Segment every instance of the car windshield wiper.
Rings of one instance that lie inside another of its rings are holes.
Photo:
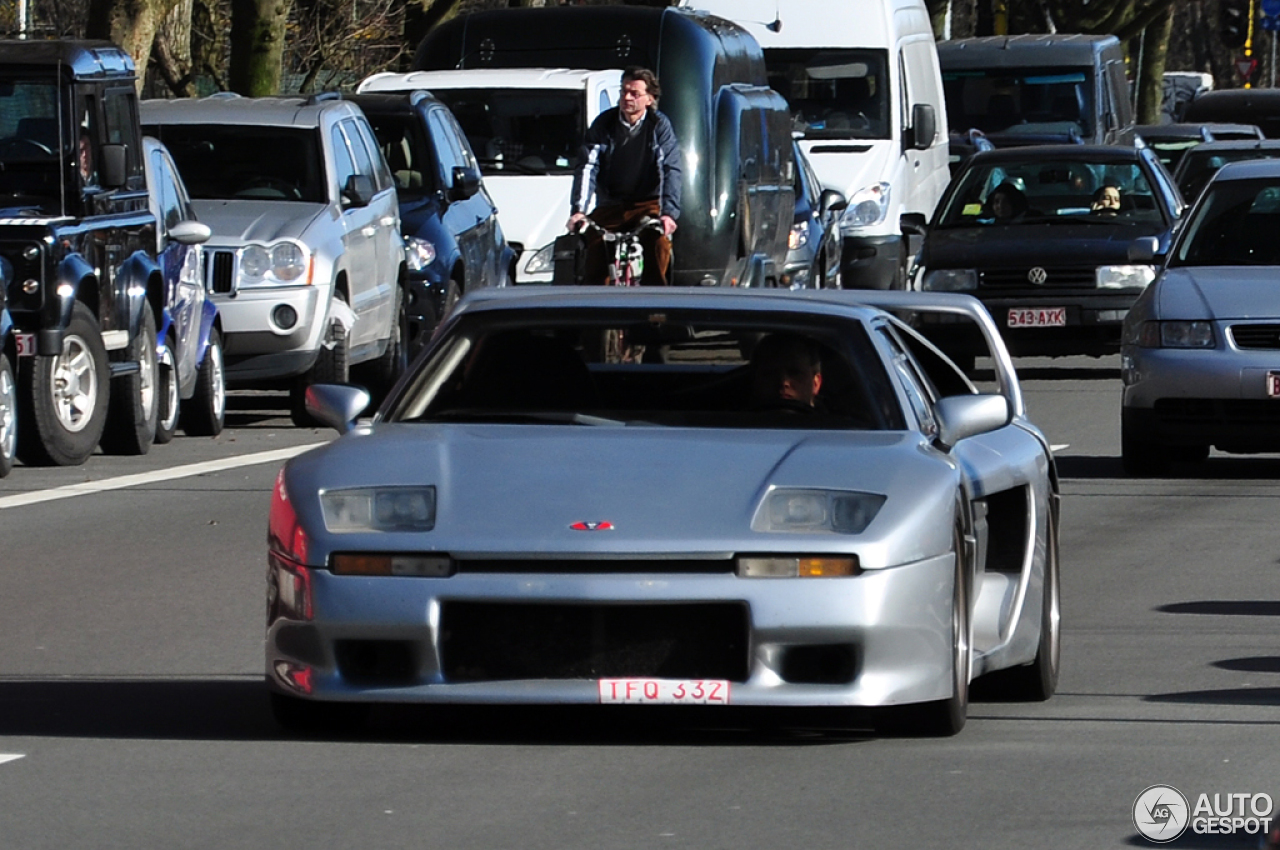
[[[531,422],[565,424],[589,426],[619,427],[628,425],[626,421],[571,411],[511,411],[466,408],[442,411],[416,421],[442,420],[476,422]]]

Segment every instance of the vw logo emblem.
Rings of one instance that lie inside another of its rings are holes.
[[[1044,285],[1047,280],[1047,273],[1045,269],[1041,267],[1033,267],[1027,274],[1027,280],[1034,285]]]

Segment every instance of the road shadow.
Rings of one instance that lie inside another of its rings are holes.
[[[1184,848],[1188,850],[1222,850],[1226,848],[1258,848],[1262,846],[1270,847],[1275,845],[1259,845],[1260,838],[1258,834],[1250,835],[1242,830],[1238,833],[1228,834],[1197,834],[1189,829],[1176,839],[1157,844],[1138,834],[1133,835],[1125,841],[1125,845],[1150,848],[1157,847]]]
[[[1216,662],[1212,666],[1226,670],[1243,672],[1280,673],[1280,656],[1258,656],[1233,659],[1228,659]]]
[[[1179,603],[1174,603],[1158,606],[1154,610],[1164,613],[1181,614],[1237,616],[1280,616],[1280,601],[1250,600],[1207,600]]]
[[[287,423],[290,412],[289,394],[285,392],[277,393],[255,391],[251,392],[227,392],[226,399],[225,428],[251,428],[270,422],[278,425],[283,418]]]
[[[1136,483],[1148,482],[1199,481],[1247,481],[1252,480],[1269,481],[1280,480],[1280,458],[1251,456],[1212,457],[1199,463],[1173,463],[1166,475],[1147,477],[1136,477],[1125,474],[1120,456],[1105,456],[1057,454],[1055,458],[1060,476],[1064,479],[1124,479]]]
[[[1063,479],[1113,479],[1125,477],[1120,458],[1116,456],[1095,456],[1054,454],[1059,475]]]
[[[1221,705],[1246,706],[1280,706],[1280,688],[1234,688],[1179,692],[1143,696],[1145,702],[1168,704]]]
[[[1061,367],[1041,366],[1018,366],[1015,360],[1015,366],[1020,382],[1035,381],[1120,381],[1120,371],[1118,367],[1100,366],[1065,366]]]
[[[860,742],[875,739],[870,723],[849,720],[822,709],[799,711],[742,707],[536,706],[467,706],[376,705],[359,728],[325,730],[325,740],[491,745],[583,745],[804,746]],[[80,680],[48,679],[0,680],[0,737],[23,737],[259,741],[307,738],[282,731],[273,720],[267,690],[260,679],[247,678],[239,680],[143,679]]]

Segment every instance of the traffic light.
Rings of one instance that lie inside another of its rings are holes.
[[[1220,38],[1224,45],[1231,49],[1237,49],[1243,47],[1248,35],[1249,15],[1251,0],[1219,0],[1219,11]]]

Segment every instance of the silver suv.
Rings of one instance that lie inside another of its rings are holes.
[[[143,101],[141,113],[145,130],[165,143],[182,172],[199,219],[214,232],[205,247],[207,275],[225,333],[226,380],[229,387],[290,386],[294,422],[310,424],[301,400],[307,384],[348,381],[349,366],[365,363],[366,381],[376,387],[389,385],[403,365],[401,310],[406,269],[395,184],[366,118],[358,107],[333,95],[257,98],[220,94],[200,99]]]

